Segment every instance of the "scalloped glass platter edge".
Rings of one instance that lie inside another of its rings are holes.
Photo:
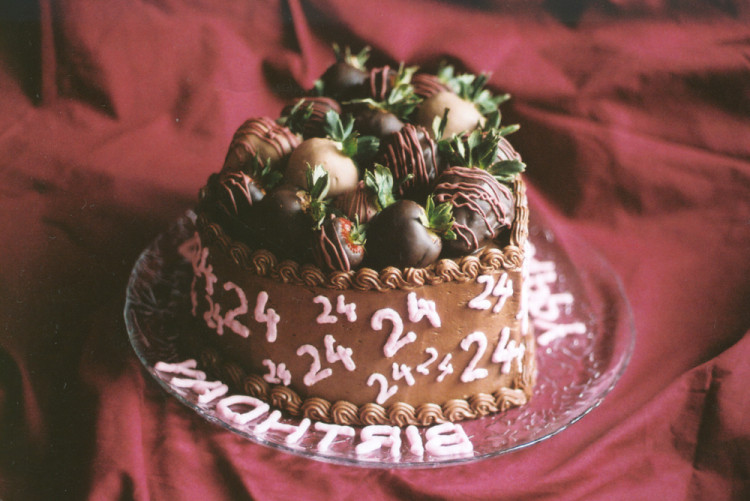
[[[190,390],[175,387],[169,383],[169,376],[156,370],[154,366],[168,352],[174,362],[182,359],[176,348],[181,329],[178,315],[185,311],[184,304],[188,301],[192,268],[177,252],[178,247],[194,234],[194,214],[189,211],[146,248],[135,264],[127,287],[124,316],[131,345],[146,370],[165,391],[208,421],[259,444],[315,460],[355,466],[385,468],[429,468],[469,463],[508,453],[537,443],[563,431],[598,406],[615,385],[626,368],[634,348],[635,332],[631,310],[620,281],[612,269],[600,255],[578,239],[558,240],[541,215],[533,213],[529,229],[529,239],[533,246],[534,259],[547,264],[554,263],[553,281],[547,277],[546,285],[532,277],[531,294],[544,294],[551,299],[547,309],[531,316],[537,338],[537,382],[531,400],[524,406],[486,417],[460,422],[461,427],[472,444],[471,451],[450,455],[414,454],[406,439],[395,454],[386,447],[364,454],[356,453],[357,437],[340,436],[326,448],[319,447],[325,434],[312,427],[295,443],[289,443],[287,434],[273,429],[261,432],[254,429],[261,420],[240,426],[225,420],[216,412],[216,401],[201,404]],[[555,309],[555,326],[541,318]],[[282,423],[299,426],[301,419],[284,417]],[[573,297],[571,302],[559,302],[560,297]],[[565,329],[576,324],[579,328]]]

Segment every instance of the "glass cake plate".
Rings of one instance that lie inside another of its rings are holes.
[[[358,428],[327,434],[326,425],[283,417],[272,427],[273,416],[266,414],[240,426],[224,418],[215,405],[222,397],[203,403],[195,391],[171,383],[172,374],[155,369],[159,361],[180,362],[189,357],[179,354],[180,336],[189,325],[189,294],[193,270],[177,249],[194,234],[194,214],[188,212],[144,250],[135,265],[128,283],[124,316],[131,344],[146,370],[168,393],[207,420],[257,443],[307,458],[334,463],[369,467],[394,468],[438,467],[482,460],[535,444],[564,430],[598,406],[614,386],[626,368],[634,348],[635,334],[632,314],[619,279],[601,256],[577,239],[558,240],[539,213],[533,213],[529,229],[533,255],[538,265],[530,275],[531,294],[541,294],[543,307],[531,311],[537,339],[538,378],[529,404],[499,414],[460,423],[460,429],[447,424],[446,448],[426,452],[424,445],[443,431],[436,426],[418,429],[418,436],[407,434],[405,429],[391,441],[381,438],[381,446],[365,452],[362,445],[367,439]],[[449,447],[451,443],[468,442],[470,446]]]

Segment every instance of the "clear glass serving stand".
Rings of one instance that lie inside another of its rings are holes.
[[[473,446],[473,452],[448,456],[410,453],[408,441],[404,438],[401,452],[396,457],[385,447],[368,454],[356,454],[355,447],[359,438],[339,436],[326,450],[319,445],[325,434],[312,426],[298,442],[290,444],[287,440],[288,433],[272,429],[261,433],[255,429],[260,420],[240,426],[222,419],[216,409],[216,402],[200,403],[192,392],[169,384],[169,376],[153,368],[160,359],[176,361],[186,359],[178,351],[179,337],[189,323],[182,321],[189,310],[189,289],[192,276],[191,265],[183,259],[176,249],[194,233],[193,214],[187,213],[145,249],[135,265],[128,285],[124,315],[131,344],[146,371],[172,396],[210,422],[259,444],[320,461],[359,466],[389,468],[437,467],[478,461],[532,445],[565,430],[596,407],[612,389],[626,368],[634,348],[635,332],[630,306],[617,276],[601,256],[576,238],[559,241],[539,214],[531,218],[530,237],[537,260],[554,263],[557,277],[544,294],[572,294],[573,304],[550,304],[551,308],[559,309],[555,325],[578,325],[578,329],[562,329],[557,337],[548,327],[539,330],[538,325],[544,325],[544,318],[531,318],[537,326],[538,377],[532,400],[525,406],[488,417],[462,422],[462,427]],[[301,419],[283,418],[281,422],[298,426]],[[541,292],[532,287],[532,294]]]

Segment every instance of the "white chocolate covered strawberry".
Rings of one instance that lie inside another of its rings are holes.
[[[327,138],[311,138],[304,141],[293,151],[290,157],[285,174],[285,181],[307,189],[307,168],[314,166],[320,166],[327,171],[330,183],[328,196],[333,197],[354,190],[359,180],[359,171],[356,160],[365,156],[372,156],[377,148],[377,141],[367,136],[359,137],[354,128],[353,119],[348,115],[343,123],[336,111],[330,110],[326,113],[326,124]]]
[[[488,79],[486,74],[478,75],[464,74],[452,77],[452,68],[443,78],[447,87],[454,90],[442,90],[427,97],[417,109],[415,122],[433,131],[433,125],[437,119],[445,118],[445,122],[442,128],[442,136],[435,138],[440,139],[450,138],[454,135],[484,127],[486,120],[485,116],[492,112],[496,112],[500,103],[508,99],[509,95],[494,96],[484,87]]]

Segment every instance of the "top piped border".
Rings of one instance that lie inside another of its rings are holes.
[[[528,235],[528,208],[524,181],[519,174],[515,181],[513,189],[516,199],[514,221],[511,227],[509,243],[502,250],[495,247],[487,247],[475,254],[453,259],[441,259],[425,268],[404,268],[387,267],[379,272],[371,268],[363,268],[352,271],[338,271],[326,273],[314,264],[302,264],[289,260],[279,261],[273,253],[265,249],[251,250],[247,244],[233,240],[218,223],[211,221],[207,215],[199,212],[197,226],[204,245],[214,244],[244,270],[286,283],[322,287],[339,290],[355,289],[384,291],[398,289],[411,289],[427,285],[434,285],[453,281],[465,282],[485,273],[501,269],[512,271],[520,270],[523,263],[525,245]]]

